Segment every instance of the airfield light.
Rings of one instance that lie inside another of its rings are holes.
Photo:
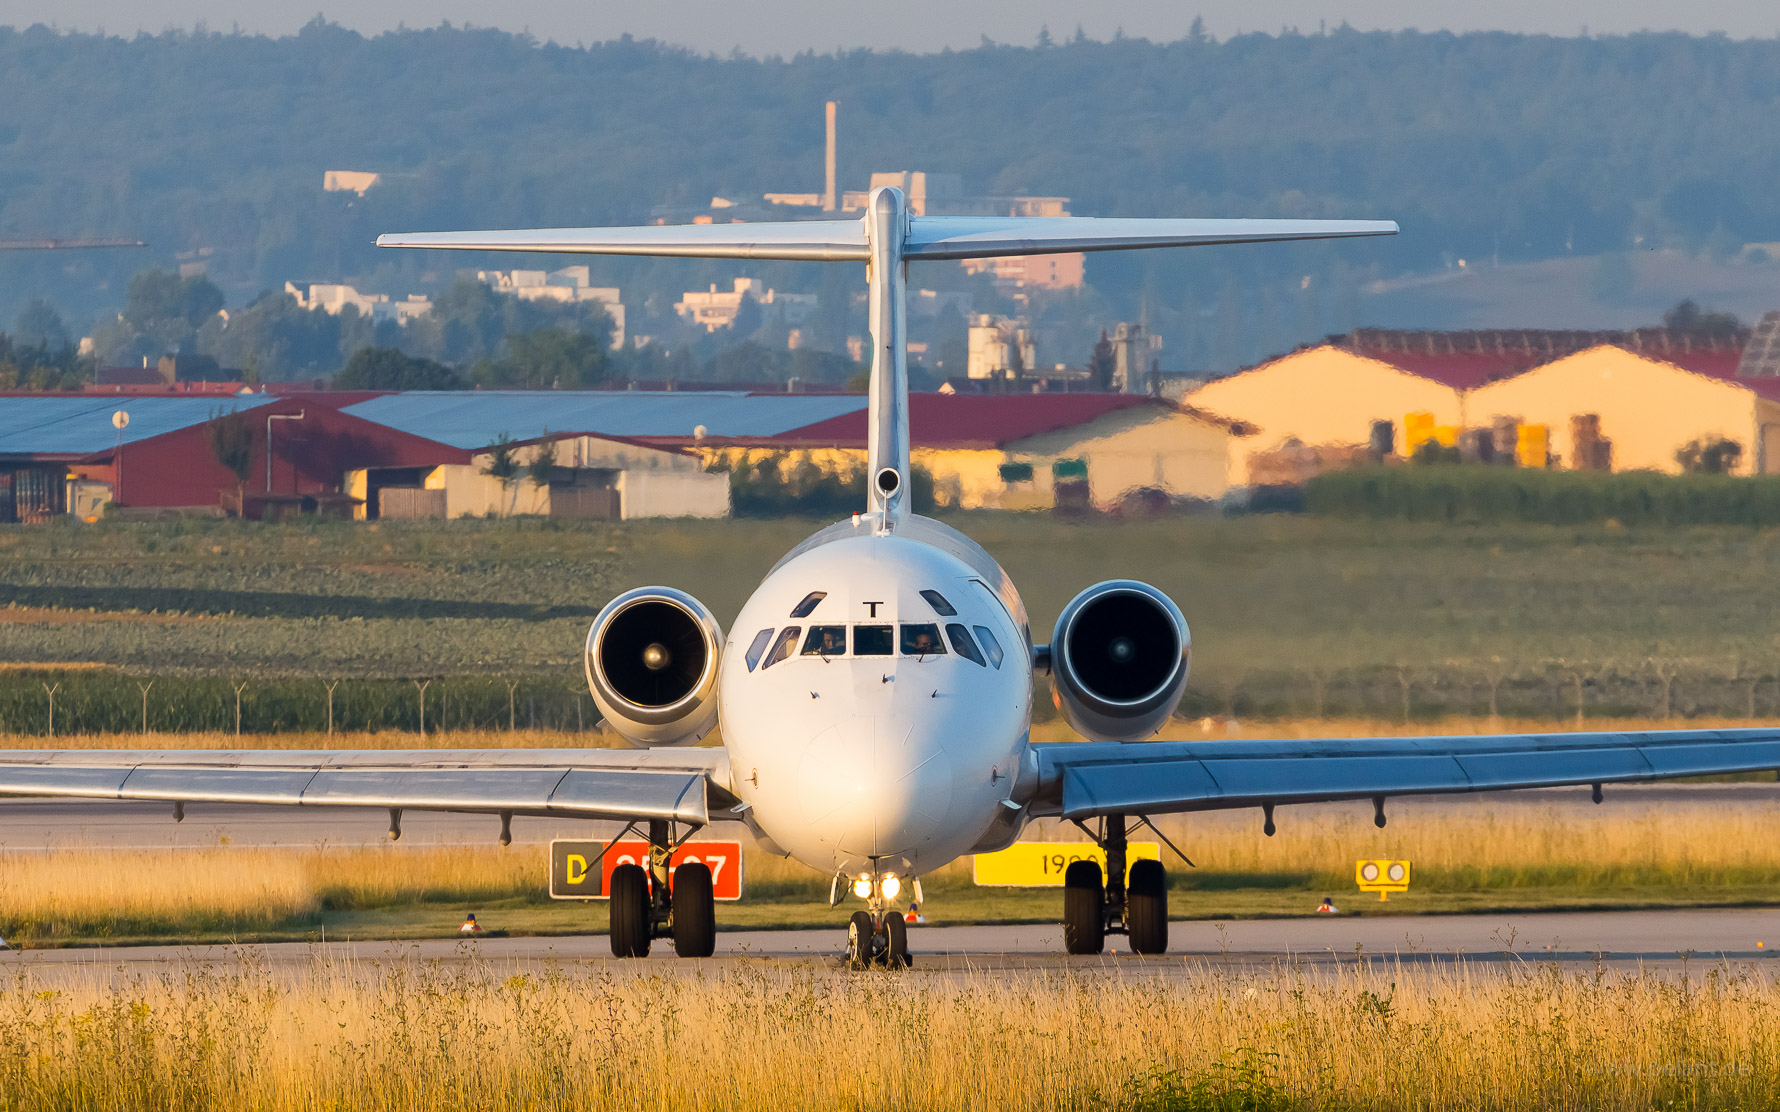
[[[865,899],[871,896],[872,885],[870,875],[863,875],[856,879],[853,885],[853,893],[860,898]]]
[[[893,874],[889,874],[882,879],[881,890],[884,898],[894,900],[899,895],[901,888],[901,882],[898,877]]]

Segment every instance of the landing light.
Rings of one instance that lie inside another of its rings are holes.
[[[891,874],[884,877],[881,884],[881,890],[884,898],[892,900],[896,899],[901,889],[901,882],[897,876]]]
[[[853,885],[853,891],[856,896],[863,899],[868,899],[871,895],[872,884],[869,875],[863,875],[856,879]]]

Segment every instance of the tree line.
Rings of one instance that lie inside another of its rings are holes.
[[[1066,195],[1083,215],[1392,216],[1410,233],[1385,242],[1090,259],[1088,282],[1109,307],[1080,336],[1150,306],[1152,327],[1222,329],[1221,321],[1316,316],[1306,327],[1348,324],[1342,299],[1369,279],[1471,257],[1511,261],[1670,247],[1720,253],[1780,239],[1780,130],[1780,41],[1659,34],[1575,37],[1333,30],[1156,41],[1075,39],[922,55],[852,51],[784,57],[709,56],[631,39],[575,47],[492,30],[445,26],[365,37],[319,19],[284,39],[201,30],[123,37],[0,28],[0,225],[38,234],[133,234],[149,241],[158,265],[201,260],[233,305],[290,280],[361,279],[382,290],[423,289],[436,260],[372,247],[377,232],[398,229],[643,223],[709,200],[820,187],[823,99],[841,100],[840,180],[858,189],[874,170],[923,169],[960,174],[969,193]],[[0,257],[0,319],[11,319],[31,297],[48,297],[81,321],[109,313],[142,258],[129,252],[16,252]],[[602,261],[598,281],[634,293],[639,332],[671,320],[673,296],[734,274],[725,264],[666,260]],[[364,195],[322,192],[323,168],[376,169],[386,179]],[[762,266],[756,274],[781,288],[815,290],[826,280],[815,263]],[[1282,299],[1286,288],[1326,291],[1317,307]],[[1255,289],[1274,290],[1275,304],[1240,304]],[[283,312],[273,298],[262,326],[274,332]],[[291,364],[318,365],[292,347]]]

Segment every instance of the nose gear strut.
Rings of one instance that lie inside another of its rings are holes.
[[[861,881],[869,884],[869,895],[865,896],[868,910],[857,911],[850,917],[845,958],[849,969],[860,971],[876,965],[892,969],[905,968],[912,964],[908,946],[907,922],[883,893],[884,877],[874,873],[868,877],[860,877]],[[918,900],[919,882],[917,877],[913,885]],[[837,873],[835,890],[842,878]]]

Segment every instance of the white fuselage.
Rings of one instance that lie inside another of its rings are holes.
[[[773,569],[736,618],[724,647],[720,683],[721,724],[733,782],[758,831],[792,857],[826,873],[926,873],[972,850],[992,827],[1013,789],[1029,744],[1032,681],[1031,644],[1023,609],[1007,578],[983,550],[953,530],[925,519],[907,516],[886,533],[870,513],[817,534]]]

